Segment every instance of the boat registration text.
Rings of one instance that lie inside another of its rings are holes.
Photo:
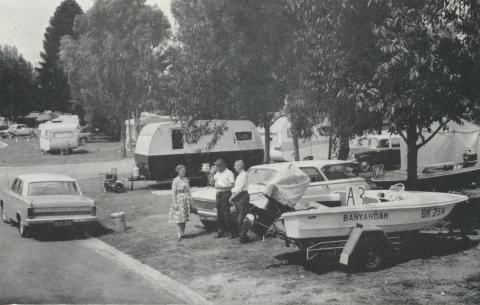
[[[440,208],[439,207],[435,207],[433,208],[426,208],[421,210],[421,218],[428,218],[441,216],[445,214],[445,209],[444,207]]]
[[[388,219],[388,212],[372,212],[370,213],[354,213],[344,214],[343,217],[343,221],[352,221],[371,220]]]

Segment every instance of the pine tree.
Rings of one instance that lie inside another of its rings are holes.
[[[45,38],[43,44],[44,50],[41,54],[42,60],[38,69],[41,96],[40,99],[40,108],[67,112],[72,110],[72,106],[69,101],[71,97],[69,84],[62,68],[59,63],[59,49],[62,36],[67,35],[74,36],[73,27],[75,16],[83,14],[82,10],[75,0],[64,0],[57,8],[50,20],[50,25],[48,26],[44,35]]]

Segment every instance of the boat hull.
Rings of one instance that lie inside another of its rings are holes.
[[[460,187],[464,187],[467,186],[473,182],[477,181],[480,176],[480,166],[476,166],[472,167],[468,167],[444,172],[426,173],[418,173],[417,182],[415,188],[417,190],[429,190],[446,191]],[[407,183],[407,173],[403,171],[394,171],[392,172],[386,173],[384,177],[375,177],[371,179],[379,189],[387,189],[392,185],[399,183]]]
[[[392,233],[417,230],[431,226],[448,216],[456,204],[468,200],[466,196],[450,194],[441,194],[449,200],[445,200],[434,203],[417,204],[409,203],[402,204],[393,202],[377,203],[355,207],[345,206],[333,208],[323,207],[319,209],[293,212],[283,214],[283,218],[287,237],[294,239],[306,239],[332,237],[348,236],[357,224],[361,224],[364,226],[380,227],[386,233]],[[442,193],[429,193],[432,194],[440,194]]]

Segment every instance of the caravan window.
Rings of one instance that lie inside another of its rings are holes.
[[[65,132],[55,132],[53,135],[54,138],[72,138],[73,135],[72,132],[67,132],[63,131]]]
[[[235,142],[240,142],[253,141],[253,133],[250,131],[243,131],[241,132],[234,132]]]
[[[172,132],[172,149],[183,149],[184,147],[183,138],[183,134],[182,130],[178,129],[173,129]]]

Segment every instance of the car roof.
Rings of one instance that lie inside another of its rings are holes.
[[[24,183],[37,182],[58,181],[69,181],[73,182],[77,181],[73,178],[65,175],[49,173],[37,173],[33,174],[23,174],[18,176],[19,180],[20,178]]]
[[[353,163],[353,161],[351,160],[340,160],[333,159],[329,160],[310,160],[300,161],[284,162],[264,164],[253,166],[251,168],[277,169],[289,166],[291,164],[293,164],[298,167],[314,167],[321,168],[328,165],[349,164]]]

